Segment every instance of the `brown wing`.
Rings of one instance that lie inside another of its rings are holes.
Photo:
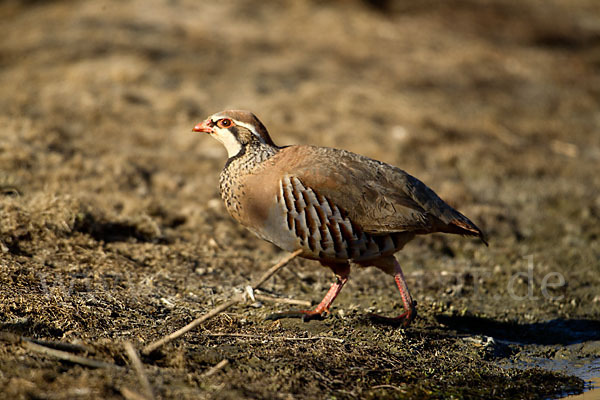
[[[481,230],[466,217],[448,205],[422,182],[400,169],[378,161],[343,150],[309,146],[291,146],[281,150],[277,157],[286,172],[299,178],[303,183],[328,199],[347,212],[349,217],[365,231],[372,234],[406,231],[422,233],[442,232],[478,236],[487,244]]]

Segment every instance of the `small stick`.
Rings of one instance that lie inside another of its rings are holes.
[[[209,377],[215,374],[229,364],[229,361],[226,359],[224,359],[203,374],[202,376],[205,377]]]
[[[160,347],[186,333],[202,323],[203,322],[217,315],[245,298],[241,293],[226,302],[218,306],[202,316],[196,319],[187,325],[155,342],[151,343],[142,350],[142,355],[148,355]]]
[[[205,336],[218,337],[237,337],[242,338],[261,339],[265,339],[265,337],[257,335],[248,334],[232,333],[207,333],[203,335]]]
[[[145,398],[150,399],[154,399],[152,388],[146,374],[145,374],[143,365],[134,347],[131,342],[127,341],[124,344],[125,350],[138,376],[143,392]]]
[[[297,305],[309,307],[313,304],[309,301],[300,300],[285,298],[280,298],[266,295],[258,294],[254,294],[254,296],[257,300],[273,302],[287,304]]]
[[[305,337],[307,338],[301,337],[282,337],[281,339],[289,341],[299,341],[318,340],[329,340],[341,343],[345,342],[344,341],[344,339],[330,337],[322,336],[316,336],[312,337]]]
[[[63,360],[93,368],[116,368],[118,369],[122,367],[109,363],[72,354],[65,351],[53,349],[30,341],[24,338],[20,342],[26,349]]]
[[[144,355],[148,355],[165,344],[175,339],[193,329],[205,321],[217,315],[232,306],[244,300],[244,294],[238,294],[231,299],[213,309],[206,314],[196,319],[187,325],[155,342],[154,342],[143,348],[142,353]],[[302,250],[298,250],[290,254],[263,274],[259,279],[252,284],[252,288],[256,289],[274,274],[302,252]]]
[[[65,351],[70,352],[78,352],[91,354],[95,353],[95,349],[87,346],[73,343],[62,342],[58,341],[46,341],[30,338],[25,338],[25,340],[47,347]]]
[[[248,334],[232,333],[208,333],[204,336],[219,337],[234,337],[254,339],[267,340],[277,340],[298,341],[321,340],[329,340],[341,343],[343,343],[344,339],[322,336],[300,337],[293,337],[271,336],[264,336]]]
[[[148,400],[146,397],[126,387],[121,387],[120,390],[121,393],[126,400]]]
[[[0,332],[0,340],[14,344],[19,344],[32,351],[47,355],[66,361],[94,368],[120,368],[119,366],[109,363],[75,355],[66,351],[60,350],[52,347],[61,347],[65,349],[71,349],[76,351],[87,350],[86,348],[81,348],[77,345],[73,345],[68,343],[56,342],[46,342],[17,335],[10,332]]]
[[[384,384],[380,385],[376,385],[371,387],[371,389],[391,389],[402,393],[406,393],[406,391],[399,387],[387,384]]]
[[[292,253],[287,256],[278,263],[276,264],[263,274],[256,282],[252,284],[252,289],[257,289],[261,285],[273,275],[281,268],[286,265],[297,256],[301,254],[303,250],[299,249]]]

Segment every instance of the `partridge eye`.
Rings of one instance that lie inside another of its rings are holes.
[[[217,125],[222,128],[226,128],[232,125],[232,123],[230,119],[222,119],[217,122]]]

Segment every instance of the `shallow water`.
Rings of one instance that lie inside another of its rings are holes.
[[[583,393],[575,395],[569,395],[563,398],[565,399],[572,400],[594,400],[600,398],[600,376],[597,376],[590,381],[586,381],[586,383],[589,383],[589,387],[586,386],[586,391]]]
[[[574,362],[560,362],[564,360],[546,360],[548,365],[539,365],[544,368],[562,372],[580,377],[582,379],[586,382],[585,392],[580,394],[572,395],[568,395],[562,398],[573,400],[584,400],[600,399],[600,357],[592,360],[587,359]]]
[[[555,372],[565,373],[563,374],[577,376],[586,382],[585,392],[580,394],[574,394],[566,393],[556,398],[574,400],[572,399],[583,400],[600,399],[600,358],[585,358],[577,360],[553,359],[538,357],[532,357],[529,361],[516,363],[510,366],[513,367],[527,369],[536,367]]]

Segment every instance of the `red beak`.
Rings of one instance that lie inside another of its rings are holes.
[[[210,125],[212,122],[209,118],[201,123],[196,125],[193,129],[194,132],[199,132],[212,133],[213,129]]]

